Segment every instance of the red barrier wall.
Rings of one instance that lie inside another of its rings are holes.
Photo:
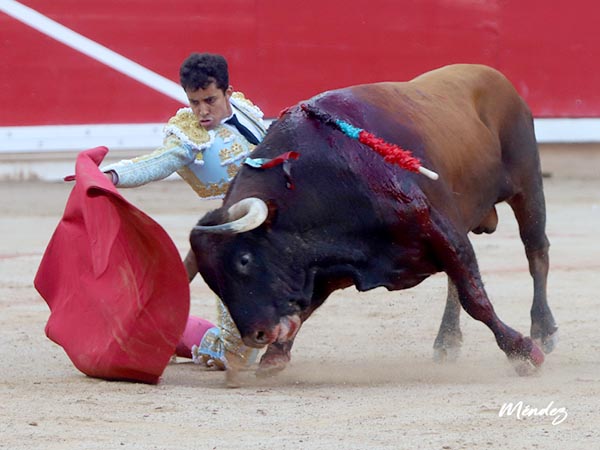
[[[160,1],[134,0],[25,0],[21,3],[177,83],[179,63],[192,51],[222,52],[229,60],[233,85],[260,105],[268,117],[275,117],[282,108],[325,90],[352,84],[385,80],[407,80],[420,73],[453,62],[486,63],[503,71],[529,103],[536,117],[600,117],[600,89],[596,89],[600,35],[596,30],[600,4],[591,0],[556,1],[490,0],[412,0],[305,0],[296,3],[277,0],[234,0],[210,2],[183,0]],[[169,118],[181,104],[60,43],[9,16],[0,12],[0,126],[99,123],[131,123],[162,122]]]

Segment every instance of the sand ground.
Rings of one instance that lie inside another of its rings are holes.
[[[33,287],[33,279],[44,250],[63,210],[71,185],[65,183],[0,182],[0,449],[468,449],[597,448],[600,441],[600,174],[600,146],[553,146],[541,148],[548,212],[548,235],[552,243],[549,299],[560,328],[561,341],[537,375],[519,378],[497,347],[489,329],[463,314],[464,343],[460,360],[455,364],[439,365],[432,362],[432,345],[444,307],[446,276],[436,275],[411,290],[391,293],[381,289],[361,294],[352,288],[336,292],[304,326],[297,338],[291,365],[276,378],[261,381],[245,371],[241,389],[225,389],[223,375],[181,360],[168,366],[157,386],[90,379],[77,371],[61,348],[43,335],[49,309]],[[532,287],[516,224],[508,207],[499,207],[500,225],[495,235],[473,238],[487,290],[502,320],[528,334]],[[190,227],[207,210],[216,207],[218,202],[198,202],[191,190],[180,181],[167,181],[123,192],[128,199],[164,225],[183,255]],[[192,283],[192,313],[215,319],[214,298],[200,278]],[[499,417],[502,406],[510,402],[541,409],[551,405],[548,414],[518,418],[516,413]]]

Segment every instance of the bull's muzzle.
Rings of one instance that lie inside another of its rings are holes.
[[[293,339],[296,335],[301,325],[301,319],[297,314],[292,316],[285,316],[281,318],[279,323],[274,327],[268,330],[264,330],[260,329],[255,331],[248,335],[243,336],[243,340],[246,346],[260,348],[275,342],[283,343]]]

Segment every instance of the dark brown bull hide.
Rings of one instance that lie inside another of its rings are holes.
[[[474,65],[453,65],[424,74],[409,82],[389,82],[356,86],[324,93],[309,100],[305,104],[370,132],[413,153],[428,168],[440,174],[437,181],[386,163],[380,155],[336,129],[308,115],[299,105],[291,108],[271,127],[264,141],[253,151],[252,158],[272,158],[291,150],[301,155],[288,166],[260,169],[244,166],[233,181],[221,208],[205,215],[191,233],[191,241],[202,277],[226,304],[247,346],[270,346],[261,362],[262,371],[275,371],[284,367],[298,326],[335,290],[354,284],[362,292],[382,285],[391,290],[410,288],[436,272],[445,271],[449,280],[448,300],[434,348],[438,359],[450,358],[460,345],[459,311],[461,305],[472,317],[485,323],[494,334],[499,346],[511,360],[527,362],[518,366],[538,367],[545,357],[534,342],[499,320],[484,288],[468,232],[493,233],[497,224],[496,203],[507,201],[516,216],[534,284],[531,335],[547,353],[553,349],[557,329],[546,299],[549,245],[545,232],[545,207],[539,158],[530,110],[505,77],[489,67]],[[243,233],[234,226],[218,227],[243,213],[228,213],[231,206],[249,197],[261,199],[268,207],[268,217]]]

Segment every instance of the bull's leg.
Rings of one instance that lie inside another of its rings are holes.
[[[540,179],[538,184],[530,187],[529,191],[511,198],[508,202],[513,210],[519,226],[521,239],[524,245],[530,273],[533,279],[534,294],[531,310],[531,335],[539,344],[545,353],[551,353],[558,341],[558,329],[547,301],[547,280],[549,265],[549,257],[548,253],[549,243],[545,231],[545,205]]]
[[[293,345],[293,340],[290,340],[283,343],[276,342],[269,345],[267,349],[260,359],[259,366],[256,375],[260,377],[267,377],[275,375],[285,369],[291,358],[291,349]]]
[[[431,243],[437,252],[438,256],[444,265],[444,269],[456,287],[461,305],[469,315],[487,325],[493,333],[499,346],[511,360],[518,362],[526,362],[536,367],[540,366],[544,360],[544,355],[531,338],[525,337],[501,321],[495,312],[486,292],[482,281],[472,245],[465,234],[459,232],[444,218],[438,216],[438,223],[432,221],[424,226],[430,228],[426,231],[432,239]],[[516,368],[519,373],[524,373],[525,369],[530,367],[519,364]]]
[[[462,334],[460,328],[460,315],[461,307],[456,288],[449,277],[448,279],[448,290],[446,304],[441,324],[436,338],[434,344],[434,360],[437,362],[456,361],[460,353],[460,349],[462,344]]]
[[[473,262],[464,273],[459,274],[457,279],[455,274],[453,279],[456,285],[461,304],[467,313],[477,320],[486,324],[492,331],[501,350],[503,350],[509,359],[517,363],[525,361],[536,367],[540,366],[544,360],[543,353],[529,337],[525,337],[501,321],[496,314],[484,288],[475,262]],[[519,364],[514,366],[521,375],[529,372],[529,367]]]
[[[291,359],[291,350],[296,336],[300,328],[298,328],[294,337],[284,342],[275,342],[269,345],[260,360],[258,369],[256,373],[257,377],[269,377],[277,374],[286,368]],[[312,314],[316,309],[320,307],[330,293],[330,291],[320,289],[319,286],[315,286],[312,303],[310,307],[301,314],[301,324],[305,322]]]

